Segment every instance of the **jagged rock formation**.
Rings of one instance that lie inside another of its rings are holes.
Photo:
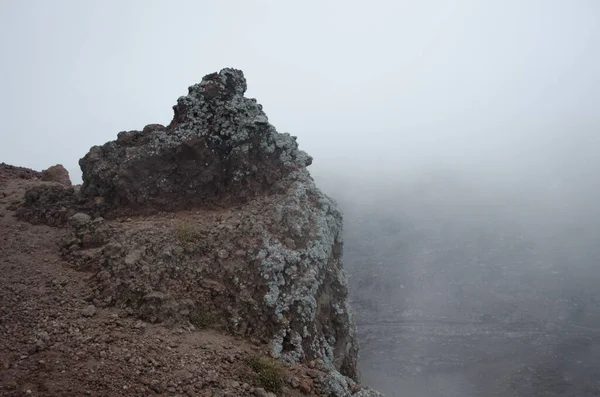
[[[119,133],[117,140],[93,148],[80,162],[83,178],[82,194],[88,197],[102,197],[112,209],[144,210],[151,212],[158,210],[176,210],[217,202],[221,204],[243,202],[268,191],[273,185],[295,171],[303,169],[313,161],[307,154],[299,150],[295,138],[287,134],[278,134],[256,100],[245,98],[246,82],[241,71],[225,68],[222,72],[206,76],[201,83],[189,87],[189,94],[178,99],[173,120],[167,128],[157,124],[146,126],[143,131],[128,131]]]
[[[72,186],[68,171],[60,164],[52,166],[42,172],[42,181],[55,182],[67,186]]]
[[[96,306],[120,306],[149,322],[207,324],[222,327],[235,334],[267,342],[272,355],[292,364],[317,360],[330,370],[330,376],[323,380],[322,391],[331,396],[350,395],[359,379],[354,319],[347,303],[347,278],[342,265],[342,216],[336,204],[316,187],[307,169],[313,159],[298,148],[295,137],[277,132],[255,100],[244,97],[246,82],[241,70],[225,69],[218,73],[208,75],[174,106],[175,115],[169,126],[149,125],[141,131],[120,132],[116,141],[93,147],[80,162],[84,182],[80,190],[56,184],[44,185],[29,190],[19,214],[23,219],[57,225],[70,224],[74,231],[61,242],[63,256],[80,270],[92,270],[93,299]],[[378,395],[364,387],[357,395]]]

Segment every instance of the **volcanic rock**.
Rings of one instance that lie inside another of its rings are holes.
[[[68,171],[60,164],[56,165],[52,166],[42,172],[42,181],[54,182],[59,183],[66,186],[72,186]]]
[[[149,213],[163,210],[170,211],[208,205],[219,201],[221,205],[245,202],[270,190],[273,184],[293,172],[310,165],[312,159],[298,148],[295,137],[277,132],[256,100],[243,97],[247,84],[242,72],[234,69],[224,69],[220,72],[205,76],[201,83],[189,87],[188,95],[179,98],[174,108],[174,117],[168,128],[155,124],[147,126],[141,131],[122,131],[116,140],[94,148],[79,162],[83,173],[82,194],[90,198],[100,196],[114,209]]]
[[[342,264],[342,215],[336,203],[317,188],[306,167],[311,164],[312,158],[299,149],[295,137],[277,132],[256,100],[244,97],[246,82],[242,72],[232,68],[206,76],[177,101],[172,122],[167,126],[152,124],[139,131],[120,132],[116,140],[92,148],[80,161],[84,181],[80,189],[54,184],[45,184],[28,189],[18,214],[22,219],[62,226],[71,218],[75,225],[61,240],[61,254],[73,269],[90,270],[90,299],[97,308],[117,306],[147,323],[179,324],[196,329],[215,328],[252,340],[264,341],[271,356],[290,364],[300,364],[318,360],[328,375],[319,387],[330,396],[347,396],[359,380],[356,328],[347,297],[347,277]],[[380,395],[362,387],[361,396]]]

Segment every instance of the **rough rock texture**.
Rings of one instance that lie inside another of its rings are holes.
[[[79,267],[94,270],[95,297],[106,304],[128,306],[150,322],[173,321],[195,321],[195,317],[209,317],[218,319],[231,331],[248,337],[255,336],[270,342],[273,355],[291,363],[320,358],[356,380],[358,376],[354,322],[346,302],[347,289],[346,277],[341,264],[341,216],[334,203],[324,196],[308,180],[303,183],[298,182],[289,191],[255,200],[242,207],[227,210],[178,213],[174,219],[156,216],[119,223],[111,223],[99,218],[78,228],[63,244],[65,251]]]
[[[0,182],[6,182],[9,178],[32,179],[37,179],[41,178],[41,173],[27,168],[14,166],[2,162],[0,165]]]
[[[19,222],[8,207],[23,197],[25,190],[43,182],[20,177],[22,169],[11,176],[11,170],[0,166],[0,250],[2,257],[0,264],[0,393],[2,397],[38,396],[43,397],[84,396],[101,397],[140,396],[253,397],[257,396],[314,397],[330,396],[332,371],[318,360],[310,365],[294,364],[280,364],[280,390],[275,393],[265,390],[266,384],[249,360],[258,358],[270,363],[268,345],[226,334],[206,320],[196,322],[199,326],[184,322],[172,326],[162,323],[151,324],[140,319],[127,307],[112,306],[104,307],[94,299],[88,279],[93,273],[76,270],[61,257],[57,242],[70,233],[69,229]],[[336,374],[340,382],[352,382]],[[117,222],[126,230],[128,224]],[[97,224],[108,224],[100,220],[96,220]]]
[[[17,217],[34,224],[46,224],[52,226],[59,226],[66,225],[69,218],[74,214],[78,212],[85,211],[99,216],[99,211],[93,209],[98,207],[87,200],[79,194],[77,187],[68,187],[62,184],[51,182],[36,185],[28,189],[24,196],[24,202],[22,202],[16,213]]]
[[[95,147],[80,161],[83,177],[82,193],[89,197],[101,196],[113,209],[146,210],[175,210],[210,204],[218,201],[221,205],[244,202],[269,190],[272,185],[295,170],[302,169],[311,163],[312,159],[298,148],[295,138],[287,134],[278,134],[256,100],[245,98],[246,82],[241,70],[225,69],[220,72],[205,76],[201,83],[189,87],[189,94],[178,99],[173,120],[167,128],[156,124],[148,126],[141,131],[125,131],[118,134],[117,140]]]
[[[91,222],[92,218],[88,215],[83,213],[77,213],[70,217],[68,221],[70,225],[74,227],[76,229],[80,228]]]
[[[80,161],[84,182],[80,190],[53,183],[42,184],[26,191],[24,203],[17,213],[21,219],[54,225],[71,225],[71,231],[62,238],[60,245],[63,257],[73,268],[90,272],[91,299],[95,307],[120,308],[152,324],[191,324],[199,328],[211,326],[266,345],[271,355],[289,364],[306,363],[317,360],[328,373],[319,380],[319,392],[329,396],[347,396],[358,391],[357,347],[354,320],[347,303],[347,278],[342,265],[342,216],[336,203],[317,189],[306,167],[313,160],[299,149],[295,137],[277,132],[255,100],[243,97],[247,85],[241,71],[225,69],[218,73],[209,75],[176,102],[174,119],[169,126],[149,125],[142,131],[120,132],[117,140],[95,147]],[[378,395],[368,389],[361,389],[359,396]],[[309,384],[300,382],[305,390]]]
[[[54,182],[59,183],[66,186],[72,186],[68,171],[60,164],[56,165],[52,166],[42,172],[42,181]]]

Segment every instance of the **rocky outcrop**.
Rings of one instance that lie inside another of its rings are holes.
[[[354,320],[347,302],[347,278],[342,265],[342,216],[336,204],[316,187],[306,167],[311,164],[312,158],[299,149],[295,137],[277,132],[256,100],[245,98],[246,82],[241,70],[225,69],[208,76],[190,88],[188,95],[178,99],[173,120],[168,126],[150,125],[139,131],[120,132],[116,140],[93,148],[80,162],[84,182],[80,190],[54,184],[41,186],[27,192],[21,216],[26,219],[57,224],[70,224],[73,232],[60,243],[64,257],[76,268],[92,271],[93,302],[97,306],[120,306],[148,322],[183,323],[224,328],[232,333],[269,344],[271,355],[289,363],[298,363],[316,360],[331,371],[322,388],[329,396],[346,396],[357,390],[359,375]],[[363,388],[360,395],[377,395]]]
[[[93,148],[79,163],[83,172],[82,194],[90,198],[101,196],[113,210],[143,212],[170,211],[218,203],[222,205],[246,202],[252,198],[270,191],[271,187],[294,171],[302,169],[311,163],[311,158],[298,148],[295,137],[277,132],[256,100],[243,97],[247,84],[241,71],[225,68],[222,72],[206,76],[200,83],[190,87],[188,95],[179,98],[174,108],[175,114],[170,126],[150,125],[140,131],[125,131],[118,134],[117,140]]]
[[[73,208],[77,200],[74,188],[55,183],[37,185],[26,191],[23,204],[17,211],[17,215],[22,219],[34,224],[41,223],[47,224],[51,226],[58,226],[66,224],[69,217],[75,211]]]
[[[0,165],[0,182],[5,182],[9,178],[32,179],[37,179],[41,178],[41,173],[27,168],[10,165],[3,162]]]
[[[42,181],[55,182],[67,186],[72,186],[68,171],[60,164],[52,166],[42,172]]]

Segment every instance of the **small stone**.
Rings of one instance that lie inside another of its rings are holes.
[[[210,383],[217,383],[219,379],[218,373],[216,371],[212,370],[210,371],[208,371],[207,376],[206,374],[205,380]]]
[[[284,241],[287,247],[289,247],[291,249],[295,249],[296,247],[294,240],[290,238],[286,238]]]
[[[319,378],[319,372],[315,370],[311,370],[307,371],[307,373],[311,378],[315,379]]]
[[[311,360],[308,364],[309,368],[314,369],[316,366],[316,362],[313,360]]]
[[[73,227],[77,229],[91,222],[91,218],[89,215],[82,213],[77,213],[75,214],[69,218],[68,223]]]
[[[142,329],[147,327],[147,323],[146,323],[142,321],[137,321],[134,326],[134,328],[138,329]]]
[[[87,306],[81,310],[81,314],[85,317],[93,317],[96,313],[96,307],[93,305],[89,305]]]
[[[268,393],[262,388],[256,388],[252,390],[252,393],[257,397],[269,397]]]
[[[41,340],[37,340],[35,344],[35,348],[37,352],[45,350],[47,346],[45,342]]]
[[[312,390],[312,381],[305,379],[300,382],[299,387],[298,387],[301,392],[305,394],[310,394],[310,393]]]
[[[294,376],[290,381],[291,386],[294,388],[299,388],[300,383],[300,379],[298,377]]]
[[[194,387],[199,390],[203,389],[205,386],[204,382],[200,381],[199,381],[194,384]]]

